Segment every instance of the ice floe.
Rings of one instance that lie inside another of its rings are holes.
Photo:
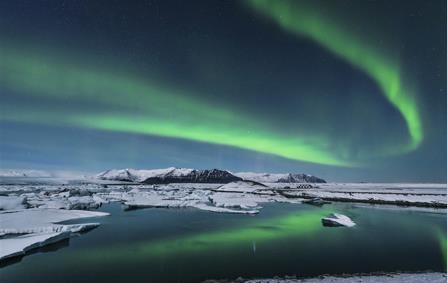
[[[328,216],[323,218],[322,219],[322,223],[324,226],[333,227],[343,226],[346,227],[352,227],[356,225],[348,216],[342,214],[334,213],[333,213]]]
[[[66,225],[57,223],[69,220],[92,217],[96,217],[108,215],[107,213],[101,212],[74,210],[48,209],[36,208],[34,209],[8,210],[0,211],[0,260],[24,254],[28,250],[56,242],[69,237],[73,234],[95,228],[100,224],[97,223],[87,223]]]

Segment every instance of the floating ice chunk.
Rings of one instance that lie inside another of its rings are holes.
[[[233,209],[222,207],[211,206],[204,204],[199,203],[194,205],[195,208],[212,212],[223,213],[243,214],[246,214],[252,215],[260,213],[259,212],[259,210],[253,209],[249,210]]]
[[[25,254],[29,250],[47,245],[53,243],[60,241],[69,237],[70,232],[52,232],[54,233],[49,233],[29,234],[17,237],[4,239],[0,239],[0,260],[2,260],[13,257]]]
[[[322,218],[322,222],[323,226],[333,227],[342,226],[348,227],[352,227],[356,225],[348,216],[336,213],[333,213],[328,216],[324,218]]]

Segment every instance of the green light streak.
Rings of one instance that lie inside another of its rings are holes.
[[[25,95],[33,96],[38,99],[44,98],[52,102],[66,103],[61,110],[47,106],[45,101],[36,103],[32,109],[26,110],[24,106],[2,104],[0,117],[2,120],[61,125],[69,125],[99,129],[146,134],[224,145],[271,154],[290,159],[337,166],[352,166],[356,163],[340,158],[325,137],[316,135],[295,137],[266,127],[261,121],[193,98],[190,94],[130,76],[84,67],[71,63],[55,61],[55,58],[36,57],[25,52],[21,53],[0,47],[0,82],[1,86]],[[71,103],[98,107],[97,111],[85,109],[71,109]]]
[[[103,262],[108,260],[113,261],[123,260],[130,261],[137,261],[151,257],[162,257],[204,252],[215,250],[226,250],[243,246],[251,246],[253,242],[259,243],[283,239],[289,237],[294,237],[310,235],[317,232],[322,229],[321,218],[329,212],[326,210],[319,210],[315,212],[307,211],[261,221],[254,225],[243,228],[236,228],[218,231],[200,233],[188,236],[177,238],[152,242],[126,243],[126,245],[110,247],[103,249],[90,250],[81,256],[84,260],[89,260]]]
[[[407,88],[403,84],[398,64],[393,64],[391,60],[383,55],[365,42],[354,36],[340,25],[330,21],[318,12],[318,9],[311,9],[305,5],[303,5],[303,1],[296,1],[292,2],[286,1],[252,0],[248,0],[249,6],[276,22],[280,27],[287,31],[300,36],[308,37],[334,54],[350,63],[353,66],[364,72],[377,83],[386,98],[401,114],[406,124],[410,137],[409,143],[401,149],[402,152],[416,149],[421,143],[423,139],[423,131],[421,119],[418,107],[411,91]]]
[[[437,233],[438,238],[440,246],[440,247],[444,262],[444,270],[447,271],[447,236],[440,228],[436,231]]]
[[[185,90],[178,90],[134,75],[106,70],[96,69],[91,66],[82,66],[69,61],[61,61],[54,56],[37,56],[31,52],[25,52],[21,49],[2,46],[0,50],[0,85],[23,95],[30,95],[37,99],[44,98],[48,101],[62,103],[62,109],[54,109],[42,102],[34,104],[32,109],[25,109],[25,106],[11,105],[4,103],[0,106],[0,120],[80,127],[160,136],[223,145],[270,154],[290,159],[336,166],[359,166],[358,162],[349,159],[346,148],[336,147],[327,136],[313,132],[310,134],[298,129],[298,136],[268,127],[261,121],[244,113],[236,113],[230,108],[197,99]],[[423,140],[422,124],[416,103],[410,91],[404,87],[398,66],[394,64],[379,52],[350,34],[338,25],[328,23],[326,19],[311,9],[304,7],[297,9],[286,1],[253,1],[248,2],[252,7],[273,19],[287,31],[309,37],[341,58],[368,74],[378,85],[387,99],[402,114],[409,131],[411,139],[408,145],[380,153],[387,154],[415,149]],[[97,110],[80,109],[70,109],[70,102],[97,108]]]

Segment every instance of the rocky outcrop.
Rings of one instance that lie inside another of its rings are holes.
[[[157,184],[180,183],[228,183],[242,180],[242,178],[235,176],[227,171],[216,169],[212,169],[210,170],[193,170],[188,174],[183,175],[171,174],[169,173],[164,175],[152,177],[146,179],[141,183],[152,184]]]

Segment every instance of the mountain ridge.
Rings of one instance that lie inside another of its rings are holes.
[[[186,183],[228,183],[242,180],[269,183],[325,183],[325,180],[309,174],[287,173],[261,173],[245,172],[233,173],[227,170],[215,169],[194,169],[170,167],[163,169],[153,169],[149,170],[145,169],[113,169],[102,172],[94,176],[98,179],[105,180],[118,181],[135,182],[149,184]]]

